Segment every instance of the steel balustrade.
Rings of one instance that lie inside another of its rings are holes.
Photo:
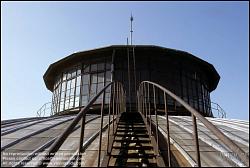
[[[80,135],[78,151],[79,151],[78,156],[78,164],[77,164],[79,168],[81,165],[82,149],[85,127],[85,121],[86,115],[90,108],[96,101],[101,95],[102,97],[101,112],[101,118],[99,136],[99,140],[98,161],[97,166],[99,167],[101,163],[101,159],[102,137],[102,133],[104,129],[103,126],[103,121],[105,105],[107,104],[108,108],[108,137],[107,135],[108,142],[107,149],[107,153],[108,155],[111,151],[111,147],[109,146],[113,144],[112,140],[113,142],[114,131],[117,127],[118,120],[121,113],[122,112],[126,111],[126,95],[124,91],[123,85],[119,82],[113,81],[115,82],[111,82],[104,87],[96,96],[92,98],[86,106],[81,109],[81,110],[74,119],[71,123],[65,130],[57,139],[51,146],[48,150],[48,151],[43,158],[38,164],[37,166],[40,167],[47,167],[51,160],[64,142],[67,138],[72,132],[81,119],[82,119],[81,126],[81,135]],[[111,95],[109,101],[110,102],[105,103],[105,93],[110,87],[111,89]],[[110,134],[110,129],[111,125],[110,120],[111,110],[112,112],[112,122],[113,134]],[[108,162],[105,160],[103,160],[103,162]]]
[[[226,118],[226,113],[222,107],[217,103],[213,102],[211,102],[211,108],[212,110],[217,112],[217,117],[222,118]]]
[[[47,115],[49,111],[49,115],[51,115],[52,108],[51,110],[52,106],[52,103],[50,102],[48,102],[44,104],[37,112],[37,117],[45,117],[46,113]]]
[[[137,105],[138,111],[142,116],[148,130],[150,139],[154,146],[154,151],[156,155],[160,156],[159,133],[158,112],[163,111],[166,117],[166,133],[168,166],[171,167],[170,131],[169,124],[169,115],[168,98],[173,99],[174,107],[176,111],[176,101],[181,105],[191,114],[193,127],[193,134],[197,166],[201,167],[201,162],[199,144],[199,138],[197,126],[197,119],[201,121],[206,127],[210,131],[231,150],[232,150],[245,165],[249,167],[249,156],[236,144],[225,135],[216,127],[204,117],[196,110],[183,100],[167,89],[156,83],[149,81],[143,81],[139,86],[137,93]],[[46,167],[59,149],[60,147],[78,123],[82,119],[80,126],[81,127],[77,159],[76,159],[78,167],[80,167],[82,158],[84,133],[85,129],[85,122],[86,114],[99,97],[102,96],[101,107],[101,118],[99,134],[99,142],[97,167],[107,165],[108,161],[107,159],[111,152],[114,139],[114,134],[116,130],[120,114],[126,111],[126,93],[121,82],[111,82],[106,86],[93,98],[89,102],[78,114],[72,122],[60,136],[52,145],[49,149],[48,152],[37,166]],[[102,133],[104,130],[103,125],[104,111],[106,108],[108,112],[108,125],[107,123],[108,130],[106,154],[101,164],[102,137]],[[38,110],[37,115],[40,116],[45,115],[45,112],[50,102],[45,104]],[[224,110],[217,104],[210,102],[216,105],[215,111],[221,111],[218,115],[225,119],[226,115]],[[106,90],[111,87],[111,93],[109,102],[106,102]],[[161,92],[163,95],[159,101],[165,102],[157,104],[156,99]],[[164,165],[160,157],[157,160],[158,165]],[[160,106],[158,105],[164,105],[164,110],[159,110]],[[156,138],[151,138],[153,134]],[[155,129],[152,128],[154,124]],[[110,130],[112,126],[112,131]]]
[[[193,133],[194,141],[196,156],[196,162],[197,166],[201,167],[201,162],[199,146],[199,141],[197,128],[196,119],[198,119],[204,124],[206,128],[210,131],[225,145],[233,152],[237,155],[240,160],[247,166],[249,166],[249,158],[248,154],[243,151],[240,147],[231,140],[215,126],[204,117],[200,113],[179,97],[164,87],[156,83],[149,81],[144,81],[140,83],[137,93],[137,98],[138,110],[144,119],[146,124],[150,131],[149,133],[151,137],[152,126],[153,120],[151,116],[153,113],[155,116],[155,120],[154,124],[156,125],[155,133],[156,137],[156,144],[158,152],[159,150],[159,141],[158,139],[159,129],[157,109],[156,98],[156,88],[159,90],[158,95],[159,97],[159,93],[163,93],[164,109],[166,117],[167,138],[168,154],[168,166],[171,166],[171,159],[170,140],[168,112],[168,97],[169,97],[184,107],[187,111],[191,113],[193,126]],[[150,96],[153,96],[153,101],[151,104],[151,100]],[[153,108],[149,106],[153,103]]]

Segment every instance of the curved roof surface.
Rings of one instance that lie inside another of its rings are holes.
[[[26,165],[24,166],[36,166],[40,155],[49,148],[52,144],[62,133],[72,121],[75,115],[68,115],[66,116],[54,116],[43,118],[29,118],[17,120],[13,120],[1,121],[1,151],[7,153],[12,153],[14,154],[23,153],[10,162],[7,157],[1,157],[1,166],[5,167],[9,167],[13,166],[13,163],[21,163],[22,160]],[[222,144],[221,141],[198,120],[197,123],[199,134],[199,139],[201,159],[201,163],[202,167],[236,167],[241,166],[241,161],[238,160],[236,155],[228,155],[231,151]],[[185,158],[193,167],[196,159],[195,150],[194,152],[195,147],[191,140],[192,140],[192,118],[189,116],[169,116],[172,142],[171,143]],[[206,118],[217,127],[245,152],[249,153],[249,121],[232,119],[210,118]],[[87,115],[86,120],[86,128],[84,136],[84,144],[90,143],[90,145],[86,147],[83,157],[86,162],[82,162],[82,167],[96,167],[97,163],[98,144],[99,138],[91,138],[100,128],[100,117],[93,115]],[[69,136],[63,145],[59,149],[58,153],[63,152],[73,154],[77,151],[79,143],[80,133],[80,128],[76,127],[77,129],[72,133]],[[160,116],[159,124],[164,136],[166,136],[165,117]],[[57,165],[50,165],[48,166],[57,166],[64,167],[69,159],[65,155],[65,158],[61,160],[56,160],[52,163],[57,162]],[[105,115],[104,122],[104,126],[108,121],[108,117]],[[107,131],[103,132],[103,136],[107,136]],[[34,153],[35,150],[38,155],[28,155]]]
[[[111,51],[114,49],[125,49],[129,46],[127,45],[113,45],[105,47],[99,48],[83,51],[74,53],[50,65],[49,67],[43,76],[46,87],[51,91],[53,91],[54,80],[57,73],[62,71],[65,67],[71,64],[73,64],[79,61],[82,57],[90,55],[97,54],[107,51]],[[217,87],[220,77],[213,65],[189,53],[184,51],[173,49],[152,45],[133,45],[136,51],[136,49],[155,50],[162,51],[167,53],[168,52],[185,55],[185,58],[190,60],[190,59],[198,64],[203,66],[209,73],[210,78],[211,76],[210,85],[210,91],[212,91]]]

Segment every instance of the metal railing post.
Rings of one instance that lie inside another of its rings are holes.
[[[197,129],[196,117],[192,114],[193,129],[193,134],[194,138],[195,142],[194,140],[195,145],[196,157],[197,166],[200,167],[201,167],[200,155],[199,146],[198,132]]]
[[[149,111],[150,111],[149,106],[149,100],[150,102],[149,97],[149,90],[146,84],[145,86],[146,94],[145,94],[147,97],[146,103],[146,107],[148,107],[146,112],[146,116],[145,114],[146,119],[147,119]],[[148,122],[145,123],[148,125]]]
[[[168,111],[167,106],[167,97],[165,92],[163,92],[164,94],[164,102],[165,110],[166,120],[167,134],[167,138],[168,152],[168,164],[170,168],[171,166],[171,154],[170,143],[170,139],[169,124],[168,113],[167,109]]]
[[[159,157],[159,143],[158,130],[159,130],[158,127],[158,120],[157,113],[156,98],[155,87],[153,84],[153,88],[154,102],[154,107],[155,115],[156,125],[156,129],[155,133],[156,131],[156,135],[157,149],[157,154]]]
[[[122,109],[121,108],[121,92],[120,94],[121,90],[121,86],[119,82],[118,84],[118,102],[119,110],[118,114],[120,114]]]
[[[82,117],[81,127],[80,138],[79,144],[79,148],[78,152],[79,150],[78,157],[78,167],[81,167],[81,163],[82,153],[82,146],[84,138],[85,123],[86,116],[84,114]]]
[[[152,138],[152,116],[151,116],[151,108],[149,113],[149,117],[150,118],[149,121],[150,121],[149,124],[150,125],[150,138]],[[148,83],[149,89],[150,89],[150,85]],[[156,97],[153,97],[153,99]],[[155,96],[153,95],[153,96]]]
[[[117,119],[118,113],[118,108],[119,110],[118,101],[118,82],[116,85],[116,97],[115,101],[116,109],[116,126],[118,123],[118,117]]]
[[[114,135],[114,125],[115,119],[114,121],[115,107],[115,101],[114,103],[115,99],[115,83],[114,83],[112,91],[112,105],[113,103],[112,107],[112,111],[113,123],[112,121],[113,127],[113,137]]]
[[[109,150],[109,146],[110,134],[110,120],[111,106],[111,94],[112,88],[111,86],[110,92],[110,96],[108,106],[109,106],[108,109],[108,129],[107,144],[107,154],[110,154]]]
[[[101,144],[102,140],[102,134],[103,120],[103,114],[105,102],[105,92],[104,90],[102,99],[101,112],[101,119],[100,130],[99,139],[99,143],[98,158],[98,167],[100,167],[100,160],[101,154],[101,150],[102,142]]]
[[[150,137],[151,135],[151,103],[150,90],[150,86],[151,85],[147,84],[148,91],[148,95],[149,99],[148,106],[149,107],[148,114],[150,117],[150,124],[149,122],[150,126]],[[148,118],[147,121],[148,123]]]
[[[144,85],[142,85],[142,91],[141,89],[142,94],[141,92],[142,96],[142,114],[146,113],[145,112],[145,101],[144,94],[143,94],[145,87],[144,89]]]
[[[144,116],[146,116],[147,112],[147,96],[146,92],[147,94],[147,89],[145,85],[144,86],[144,93],[145,97],[144,95],[145,107]]]

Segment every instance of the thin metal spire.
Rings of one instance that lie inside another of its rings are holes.
[[[133,31],[132,27],[132,23],[134,19],[132,15],[132,12],[131,15],[130,20],[131,24],[131,28],[130,33],[131,37],[130,41],[131,39],[131,46],[132,44],[132,35]]]

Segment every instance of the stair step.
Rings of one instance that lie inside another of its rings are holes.
[[[132,129],[145,130],[147,128],[145,127],[139,127],[135,126],[131,127],[128,127],[124,126],[126,127],[122,126],[124,127],[118,126],[117,129],[122,129],[120,130],[126,129],[124,130],[130,129],[128,130]]]
[[[144,123],[131,123],[123,122],[119,122],[118,125],[144,125]]]
[[[121,133],[121,131],[126,132],[136,132],[140,131],[147,132],[147,130],[145,129],[136,129],[138,128],[132,129],[126,129],[118,128],[117,131],[118,129]]]
[[[145,148],[143,147],[147,148],[152,147],[152,144],[150,143],[130,143],[127,145],[126,146],[122,145],[122,142],[119,142],[115,141],[113,145],[114,148],[123,148],[124,147],[129,148],[134,147],[138,147]]]
[[[128,137],[124,136],[117,136],[116,135],[115,140],[140,140],[138,141],[142,140],[146,140],[150,141],[149,137],[137,137],[136,135],[134,136],[126,136]]]
[[[142,150],[140,149],[149,150],[153,150],[153,147],[151,146],[147,146],[143,145],[145,146],[123,146],[125,147],[119,146],[113,146],[114,149],[118,149],[123,150],[123,149],[128,150]]]
[[[148,163],[150,164],[142,163],[135,162],[132,162],[128,163],[124,165],[121,166],[124,167],[157,167],[157,164],[155,163]],[[110,165],[107,167],[120,167],[118,165],[114,166],[115,165],[110,166]]]
[[[111,154],[112,155],[119,155],[124,153],[124,152],[128,154],[147,154],[145,155],[149,154],[154,155],[154,151],[150,149],[151,150],[147,150],[143,149],[144,148],[133,150],[135,149],[128,149],[122,148],[124,149],[117,149],[112,151]]]
[[[119,130],[118,128],[117,132],[147,132],[147,130]]]
[[[130,135],[132,131],[132,134],[134,132],[139,133],[143,133],[143,134],[147,133],[147,130],[145,129],[117,129],[117,132],[121,132],[128,133],[128,131]]]
[[[115,142],[120,142],[133,143],[149,143],[152,142],[148,139],[143,140],[133,139],[114,139]]]
[[[150,136],[147,134],[117,134],[116,132],[115,136],[120,137],[145,137],[145,138]]]
[[[127,125],[123,126],[125,125],[121,126],[118,125],[118,128],[146,128],[145,125]]]
[[[154,158],[152,159],[147,159],[147,160],[139,158],[130,158],[125,161],[121,164],[120,162],[120,165],[116,158],[111,158],[109,163],[109,167],[119,167],[117,166],[122,167],[157,167],[157,164],[155,159]]]
[[[157,156],[154,154],[143,154],[135,153],[127,154],[121,153],[123,154],[112,155],[110,156],[114,158],[118,158],[122,157],[123,159],[132,158],[154,158]]]

